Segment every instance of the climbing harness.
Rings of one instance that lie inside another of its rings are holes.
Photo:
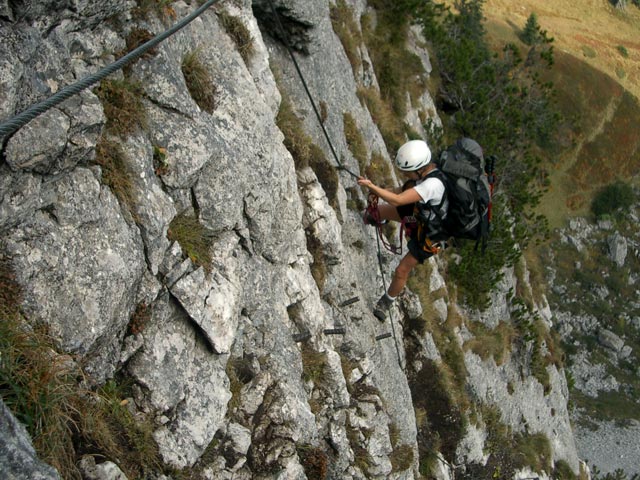
[[[39,103],[33,105],[23,112],[0,124],[0,140],[4,141],[5,138],[12,134],[32,120],[67,99],[103,79],[141,56],[146,52],[177,32],[193,21],[219,0],[209,0],[200,7],[170,28],[135,49],[115,62],[93,74],[86,77],[77,82],[62,89],[50,97]]]
[[[390,241],[386,240],[384,235],[382,233],[382,228],[385,223],[380,217],[378,206],[379,197],[373,193],[370,193],[368,197],[368,203],[365,212],[365,216],[368,216],[374,223],[381,243],[385,249],[396,255],[402,255],[403,234],[410,235],[415,224],[415,219],[412,217],[403,217],[400,223],[400,232],[399,245],[393,245]]]
[[[269,0],[269,3],[282,37],[283,38],[283,42],[292,60],[294,66],[303,86],[322,131],[331,151],[337,166],[335,168],[342,170],[357,179],[359,176],[345,167],[339,159],[332,142],[325,127],[320,114],[311,94],[306,81],[292,50],[289,45],[286,32],[283,25],[279,14],[274,5],[273,0]]]

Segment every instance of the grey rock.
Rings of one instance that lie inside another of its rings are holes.
[[[610,236],[607,240],[608,247],[609,251],[609,255],[612,261],[619,267],[625,266],[624,265],[627,254],[628,248],[628,244],[627,239],[623,236],[617,232]]]
[[[193,465],[212,440],[216,432],[222,425],[231,394],[229,390],[229,381],[225,373],[226,358],[211,354],[209,347],[178,306],[165,295],[155,304],[150,325],[144,335],[145,345],[129,362],[128,370],[135,379],[149,391],[142,400],[151,411],[162,412],[170,419],[155,431],[154,436],[164,461],[179,468]]]
[[[595,429],[591,427],[583,427],[576,423],[576,441],[579,453],[582,458],[589,459],[591,465],[596,465],[603,475],[608,474],[613,474],[615,470],[621,468],[628,475],[640,474],[640,466],[637,460],[640,455],[640,424],[634,420],[630,421],[628,425],[618,425],[614,422],[592,421],[588,424],[595,425]]]
[[[114,462],[107,461],[97,464],[94,457],[90,455],[84,455],[80,462],[80,468],[83,474],[83,478],[87,480],[128,480],[126,476]]]
[[[39,459],[34,449],[29,436],[25,428],[14,416],[0,398],[0,464],[2,468],[3,478],[10,480],[60,480],[60,476],[56,470]]]
[[[14,19],[13,12],[8,0],[0,0],[0,18],[3,18],[13,22]]]
[[[109,189],[100,185],[91,170],[80,168],[72,173],[48,184],[44,197],[54,199],[52,203],[35,212],[34,216],[9,231],[5,237],[8,252],[12,255],[19,282],[25,286],[24,308],[32,322],[45,322],[63,350],[85,356],[91,370],[98,380],[110,376],[118,362],[121,336],[135,305],[133,301],[140,276],[143,270],[142,246],[136,231],[124,221],[119,204]],[[83,319],[83,328],[78,328],[78,317]]]
[[[624,340],[617,335],[611,331],[606,329],[601,329],[598,333],[598,341],[601,345],[614,351],[615,352],[620,352],[624,345]]]
[[[59,110],[54,108],[37,117],[11,137],[8,143],[6,151],[8,164],[15,170],[24,169],[44,173],[49,171],[52,163],[63,153],[67,143],[67,137],[70,126],[70,119]]]

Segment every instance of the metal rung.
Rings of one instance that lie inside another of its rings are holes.
[[[360,300],[359,297],[353,297],[353,298],[346,300],[340,304],[339,303],[339,307],[343,307],[351,305],[359,301]]]
[[[341,334],[345,334],[346,332],[346,328],[344,327],[338,327],[340,328],[326,329],[324,330],[324,334],[326,335]]]
[[[376,341],[378,341],[386,338],[390,338],[392,336],[391,333],[387,333],[389,332],[382,334],[375,337]]]
[[[301,333],[292,335],[293,340],[296,342],[302,342],[307,340],[311,338],[311,336],[312,336],[310,332],[303,332],[305,333]]]

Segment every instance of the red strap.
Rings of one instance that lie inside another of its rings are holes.
[[[378,209],[378,196],[370,192],[368,199],[367,213],[374,221],[378,230],[380,240],[385,248],[393,254],[400,255],[402,251],[403,234],[405,229],[406,229],[407,217],[403,218],[400,225],[400,245],[396,246],[387,241],[385,236],[382,233],[382,226],[383,224],[380,217],[380,213]]]

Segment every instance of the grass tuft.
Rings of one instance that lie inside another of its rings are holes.
[[[156,15],[162,22],[167,22],[171,20],[175,20],[177,15],[171,4],[174,3],[174,0],[137,0],[137,6],[132,11],[134,18],[140,20],[149,19],[152,15]]]
[[[193,214],[184,212],[176,216],[169,225],[168,234],[169,240],[178,242],[184,252],[193,263],[204,268],[208,274],[211,270],[211,241],[212,233],[200,223],[199,219]]]
[[[82,476],[77,466],[80,456],[89,453],[117,462],[128,478],[142,478],[146,472],[159,470],[161,464],[156,444],[152,437],[153,423],[149,417],[140,423],[127,408],[122,388],[112,381],[94,393],[79,386],[85,379],[84,373],[70,357],[56,352],[55,342],[44,328],[30,328],[20,314],[22,291],[17,283],[9,259],[0,255],[0,311],[2,318],[0,325],[0,395],[19,421],[24,424],[33,441],[34,448],[42,460],[56,468],[64,479],[81,480]]]
[[[300,458],[300,462],[303,468],[307,478],[312,479],[322,480],[326,479],[328,470],[328,455],[320,448],[307,444],[297,446],[297,451]]]
[[[136,308],[130,319],[127,330],[127,333],[131,335],[136,335],[141,333],[145,330],[148,325],[152,315],[151,308],[145,303],[141,303],[136,306]]]
[[[362,60],[359,51],[359,46],[362,42],[362,37],[359,26],[354,17],[354,13],[352,8],[348,6],[345,0],[338,0],[335,4],[330,7],[330,17],[333,29],[340,40],[346,55],[351,65],[354,76],[362,67]]]
[[[142,100],[144,92],[140,83],[125,80],[111,79],[107,79],[102,81],[95,91],[96,94],[102,102],[106,119],[106,129],[109,133],[120,136],[125,137],[132,133],[140,130],[146,128],[147,122],[144,106]]]
[[[379,92],[374,88],[358,87],[357,94],[362,104],[366,106],[379,129],[390,155],[394,156],[397,151],[406,140],[402,119],[395,114],[390,103],[382,98]]]
[[[480,322],[471,322],[467,324],[470,331],[474,334],[474,338],[464,344],[464,350],[470,350],[485,360],[489,358],[493,358],[497,365],[501,365],[507,360],[512,347],[513,340],[516,338],[516,330],[511,323],[501,321],[495,329],[490,330]]]
[[[187,88],[191,96],[199,107],[203,110],[212,114],[216,107],[218,91],[209,71],[200,56],[200,50],[199,48],[185,55],[182,62],[181,68]]]
[[[360,172],[364,172],[367,164],[368,154],[364,138],[358,127],[354,117],[349,112],[343,113],[343,125],[346,142],[352,154],[357,161],[359,166]]]
[[[220,11],[218,15],[222,25],[235,44],[245,63],[249,61],[255,52],[254,40],[250,32],[240,18],[241,17],[234,16],[225,11]]]
[[[102,179],[105,184],[109,186],[113,193],[123,206],[129,211],[136,222],[138,218],[135,212],[136,201],[136,197],[133,183],[131,179],[133,175],[127,159],[119,143],[103,136],[100,140],[96,147],[96,155],[95,162],[102,167]]]

